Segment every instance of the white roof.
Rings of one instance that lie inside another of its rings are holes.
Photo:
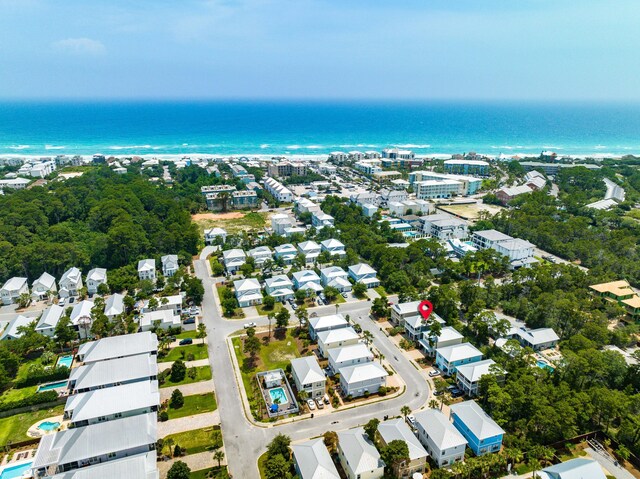
[[[108,316],[115,316],[124,313],[124,295],[116,293],[106,299],[105,305],[105,309],[104,313]]]
[[[158,371],[156,357],[149,354],[142,354],[129,357],[115,359],[108,361],[99,361],[71,369],[70,382],[75,382],[74,389],[81,390],[94,388],[116,383],[123,383],[149,377],[156,376]]]
[[[458,376],[464,376],[467,380],[471,382],[475,382],[479,380],[482,376],[490,373],[490,367],[496,363],[491,359],[484,360],[459,366],[456,368]]]
[[[289,243],[290,244],[285,244],[278,246],[274,248],[276,253],[281,254],[285,254],[287,253],[292,254],[296,254],[297,250],[293,245]]]
[[[470,343],[463,343],[436,349],[436,352],[446,360],[449,362],[458,361],[478,356],[482,356],[482,352]]]
[[[1,289],[9,291],[17,291],[21,289],[27,282],[27,278],[21,277],[13,277],[6,281]]]
[[[71,414],[70,420],[75,423],[86,420],[92,420],[104,416],[110,416],[117,413],[125,413],[160,405],[160,395],[158,389],[158,381],[140,381],[113,387],[94,390],[69,396],[65,406],[65,413]]]
[[[342,314],[332,314],[334,315],[322,316],[318,316],[309,318],[309,324],[313,330],[317,329],[330,328],[338,326],[346,325],[348,324]]]
[[[338,440],[339,446],[346,460],[354,474],[358,475],[384,467],[385,463],[381,460],[380,455],[371,441],[365,434],[363,428],[356,428],[338,433]]]
[[[157,452],[154,450],[146,453],[127,457],[99,464],[54,475],[50,479],[111,479],[115,478],[140,479],[159,479],[159,472],[156,465],[157,457]]]
[[[336,277],[327,283],[327,287],[328,286],[334,287],[338,289],[344,288],[351,287],[351,283],[346,278],[342,277]]]
[[[416,422],[424,429],[440,451],[457,447],[462,445],[466,445],[467,441],[455,427],[441,411],[437,409],[428,409],[414,414]]]
[[[413,301],[411,302],[397,303],[392,306],[393,310],[402,315],[412,313],[419,315],[419,311],[418,309],[421,301]]]
[[[76,267],[73,267],[64,272],[60,280],[61,283],[66,281],[70,281],[74,283],[77,283],[81,278],[81,274],[80,270]]]
[[[338,472],[321,437],[299,444],[292,445],[291,448],[302,479],[340,479]]]
[[[425,458],[429,455],[416,436],[411,430],[402,418],[396,418],[380,423],[378,427],[378,431],[383,440],[387,444],[394,440],[400,440],[406,442],[409,450],[410,461]]]
[[[179,316],[175,315],[172,310],[158,310],[156,311],[151,311],[143,313],[139,318],[139,324],[141,327],[152,326],[157,322],[161,325],[164,325],[172,323],[175,326],[180,326],[181,322]]]
[[[308,281],[303,284],[299,289],[304,291],[307,290],[312,290],[316,292],[324,291],[322,290],[324,289],[319,282],[313,281]]]
[[[139,333],[109,337],[98,340],[85,343],[80,346],[78,351],[78,355],[83,356],[83,361],[87,363],[153,352],[157,352],[158,344],[157,336],[150,332],[141,332]]]
[[[325,381],[326,377],[321,369],[315,356],[308,356],[299,358],[291,360],[291,368],[301,384],[306,384]]]
[[[558,341],[559,337],[552,328],[537,328],[539,329],[528,330],[524,330],[518,329],[516,333],[520,337],[528,342],[533,345],[540,344],[545,344],[543,343]]]
[[[589,458],[576,458],[568,461],[550,466],[537,473],[543,479],[607,479],[603,471],[601,466],[595,461]]]
[[[299,249],[302,253],[303,252],[320,249],[320,245],[314,241],[305,241],[298,244],[298,251]]]
[[[360,263],[355,265],[349,266],[349,271],[354,274],[354,275],[359,276],[366,274],[376,274],[376,270],[375,270],[370,266],[364,263]]]
[[[91,280],[96,281],[106,281],[107,271],[106,269],[102,268],[93,268],[88,272],[87,277],[87,281]]]
[[[347,273],[341,267],[335,266],[332,266],[321,269],[320,271],[322,275],[329,278],[337,276],[347,277]]]
[[[437,338],[437,342],[443,341],[442,342],[454,340],[458,339],[462,339],[464,336],[454,328],[449,326],[441,328],[441,333]]]
[[[40,277],[33,282],[33,285],[40,284],[44,286],[45,288],[50,289],[55,285],[55,277],[46,272],[44,272]]]
[[[232,259],[241,258],[246,258],[246,256],[245,252],[241,249],[235,248],[237,249],[232,249],[224,251],[223,252],[223,257],[224,261],[227,261]]]
[[[338,240],[336,239],[328,239],[321,242],[321,246],[327,249],[332,248],[337,248],[341,247],[344,248],[344,244]]]
[[[504,192],[507,196],[516,196],[522,194],[529,193],[533,191],[529,186],[525,185],[518,185],[520,186],[509,187],[505,187],[500,190]]]
[[[155,444],[157,436],[157,423],[156,412],[95,424],[83,427],[68,429],[42,437],[32,465],[34,469],[46,467],[50,465],[67,464],[81,461],[111,453],[130,450],[148,445]]]
[[[89,300],[83,300],[75,305],[72,310],[70,317],[72,324],[76,325],[80,323],[80,321],[86,318],[91,318],[91,311],[94,306],[93,302]]]
[[[506,433],[491,417],[487,415],[481,407],[474,400],[471,400],[451,405],[450,410],[452,415],[454,414],[465,424],[475,437],[482,440]]]
[[[44,311],[38,322],[36,327],[36,331],[46,329],[55,328],[64,313],[64,308],[55,304]]]
[[[287,276],[283,274],[284,275],[277,275],[267,279],[265,281],[266,286],[272,289],[275,288],[291,287],[293,284],[291,280]]]
[[[337,348],[333,348],[328,351],[328,356],[333,362],[338,363],[349,361],[353,361],[359,359],[368,358],[369,360],[373,360],[373,354],[366,345],[362,343]]]
[[[171,255],[165,255],[161,257],[161,262],[164,266],[167,263],[173,263],[177,264],[179,260],[178,255],[174,254],[169,254]]]
[[[19,332],[19,328],[29,326],[35,319],[21,315],[20,315],[10,321],[9,322],[4,331],[0,337],[0,340],[6,339],[7,337],[14,338],[18,338],[22,336],[22,332]]]
[[[355,383],[388,376],[387,371],[379,364],[375,362],[367,362],[369,363],[358,364],[341,368],[340,371],[341,376],[348,384]]]
[[[253,257],[257,256],[268,255],[272,255],[272,249],[267,246],[259,246],[248,251],[248,255]]]
[[[473,234],[476,236],[483,238],[490,241],[501,241],[513,239],[512,237],[494,229],[489,230],[475,231]]]
[[[320,283],[320,277],[316,274],[314,270],[302,270],[304,271],[299,271],[292,274],[293,278],[299,283],[311,281]]]
[[[228,233],[222,228],[213,228],[205,230],[205,235],[208,236],[224,236]]]
[[[495,247],[502,249],[509,251],[516,251],[526,249],[534,248],[536,246],[531,243],[523,239],[517,238],[512,238],[512,239],[501,241]]]
[[[322,342],[324,344],[329,344],[342,341],[346,341],[356,339],[360,337],[358,335],[352,327],[344,327],[339,329],[334,329],[327,331],[322,331],[317,334],[318,342]]]
[[[236,292],[241,292],[259,290],[262,289],[258,280],[254,278],[248,278],[242,280],[234,281],[234,287]]]
[[[148,271],[152,271],[155,270],[155,260],[153,259],[143,259],[138,262],[138,272]]]

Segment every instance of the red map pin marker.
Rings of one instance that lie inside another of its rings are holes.
[[[420,313],[425,321],[428,320],[429,317],[433,310],[433,306],[431,302],[427,300],[423,300],[419,305],[418,309]]]

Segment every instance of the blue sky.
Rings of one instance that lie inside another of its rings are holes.
[[[638,52],[640,48],[640,3],[636,0],[385,0],[128,0],[0,0],[0,97],[7,99],[38,98],[207,98],[404,99],[557,100],[640,101]]]

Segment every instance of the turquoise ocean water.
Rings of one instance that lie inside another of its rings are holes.
[[[510,154],[534,154],[549,149],[564,155],[621,155],[640,152],[640,104],[540,104],[444,102],[429,103],[347,102],[235,102],[0,102],[0,155],[104,154],[109,155],[145,154],[184,154],[201,153],[222,155],[241,154],[269,155],[273,154],[306,155],[324,154],[333,151],[366,150],[397,146],[411,149],[420,155],[475,151],[489,155]]]

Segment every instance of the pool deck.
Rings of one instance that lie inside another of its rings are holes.
[[[49,434],[56,432],[57,430],[61,430],[66,428],[66,423],[62,415],[58,415],[60,416],[56,416],[43,419],[34,424],[28,429],[27,434],[29,437],[38,438],[43,436]],[[38,426],[45,422],[58,422],[61,424],[59,428],[53,430],[47,431],[38,428]]]

